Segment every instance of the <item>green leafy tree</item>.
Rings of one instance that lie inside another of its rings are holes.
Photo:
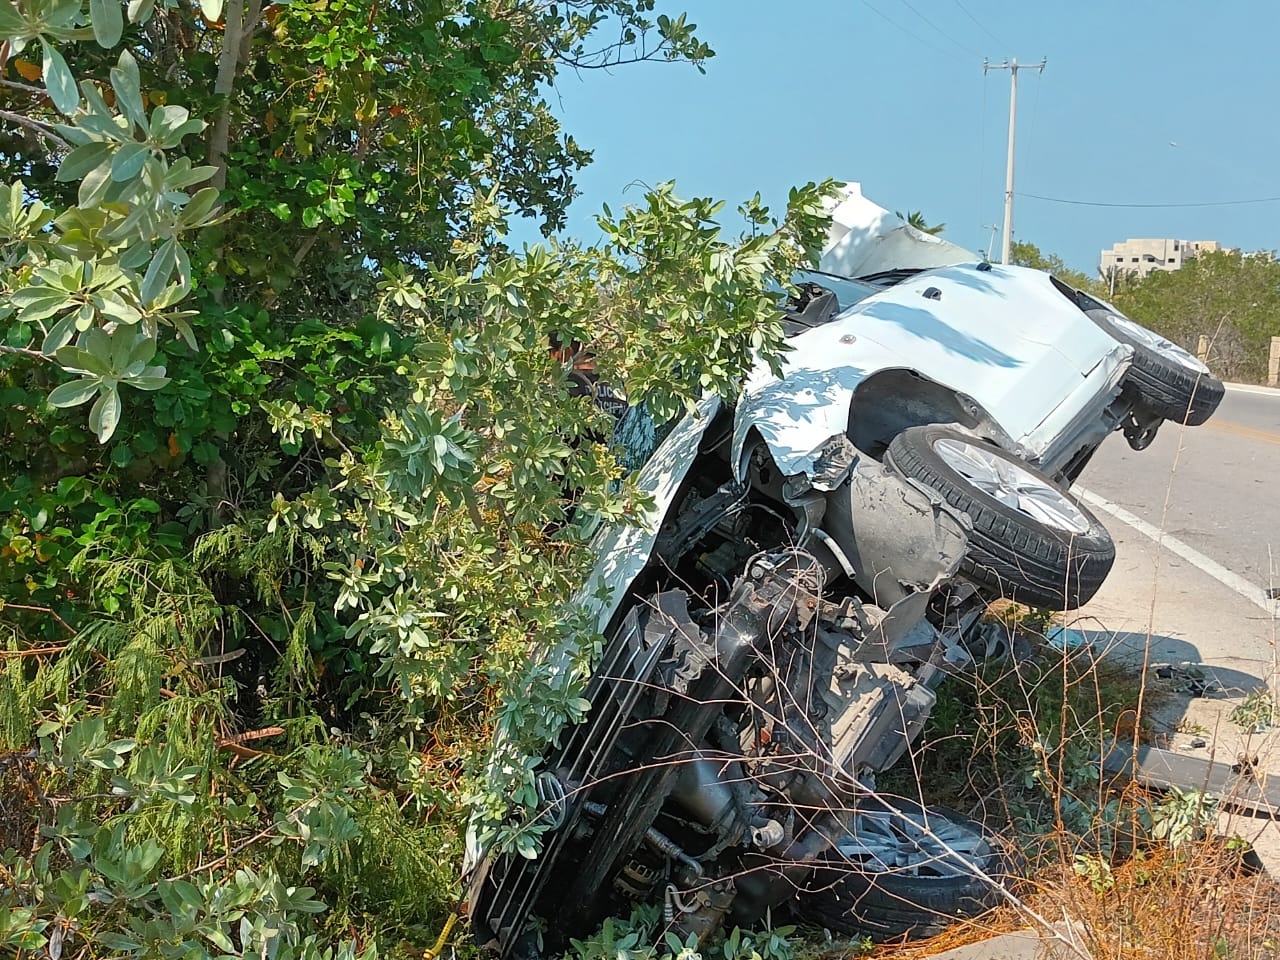
[[[1115,302],[1129,316],[1195,353],[1201,336],[1207,337],[1210,345],[1208,361],[1213,371],[1224,378],[1260,382],[1266,374],[1270,338],[1280,334],[1280,264],[1270,252],[1212,251],[1187,260],[1178,271],[1155,271],[1117,291]]]
[[[1110,300],[1128,316],[1196,354],[1202,336],[1208,339],[1210,367],[1222,378],[1259,382],[1265,375],[1271,337],[1280,334],[1280,262],[1269,252],[1212,251],[1187,260],[1178,271],[1155,270],[1142,277],[1128,271],[1098,280],[1070,268],[1057,256],[1043,254],[1034,244],[1013,242],[1011,251],[1013,263],[1048,271],[1072,286]]]
[[[596,641],[567,604],[587,564],[585,517],[625,520],[642,506],[608,444],[603,415],[569,389],[574,360],[549,345],[581,344],[602,375],[660,420],[680,414],[708,390],[732,396],[755,357],[775,358],[782,341],[773,289],[813,255],[824,230],[819,186],[795,190],[777,215],[748,200],[746,236],[724,236],[716,222],[722,205],[655,187],[636,208],[602,214],[599,246],[554,242],[516,253],[504,242],[509,217],[531,217],[549,236],[560,227],[588,152],[556,124],[544,96],[557,73],[652,60],[704,63],[712,54],[683,16],[654,15],[653,0],[420,0],[390,7],[375,0],[201,0],[2,0],[0,17],[0,503],[0,770],[2,867],[0,945],[83,957],[226,956],[353,960],[403,937],[428,942],[458,897],[459,830],[469,804],[494,840],[533,853],[537,831],[498,812],[509,797],[527,798],[532,755],[582,708],[578,693]],[[479,759],[496,728],[509,749],[502,777],[485,777]]]

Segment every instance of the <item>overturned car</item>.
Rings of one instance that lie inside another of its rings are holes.
[[[589,715],[547,751],[537,781],[545,846],[536,860],[470,848],[469,916],[478,944],[499,955],[531,958],[554,952],[635,903],[661,902],[664,922],[684,940],[786,911],[839,932],[921,933],[991,906],[1007,868],[1001,843],[985,827],[953,811],[876,793],[875,777],[902,756],[930,713],[939,681],[982,654],[980,615],[994,596],[1062,609],[1086,603],[1106,578],[1115,554],[1108,532],[1068,488],[1101,442],[1117,430],[1141,450],[1166,418],[1196,425],[1211,416],[1223,390],[1198,361],[1101,302],[1041,272],[992,264],[914,229],[867,200],[850,183],[834,206],[832,231],[818,271],[803,276],[786,318],[791,347],[780,376],[758,369],[734,407],[710,397],[669,432],[639,473],[655,504],[642,525],[605,528],[594,543],[599,562],[581,597],[608,642],[588,685]]]

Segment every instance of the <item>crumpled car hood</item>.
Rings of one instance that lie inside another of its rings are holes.
[[[821,271],[845,277],[859,277],[895,269],[925,269],[981,260],[978,254],[912,227],[899,217],[864,197],[859,183],[848,182],[823,204],[833,220],[818,266]]]

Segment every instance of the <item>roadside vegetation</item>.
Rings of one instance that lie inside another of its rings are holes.
[[[1224,814],[1224,800],[1195,790],[1154,793],[1140,786],[1117,764],[1101,760],[1138,743],[1162,744],[1164,735],[1151,720],[1171,691],[1130,664],[1112,662],[1099,647],[1062,648],[1050,612],[1003,604],[993,607],[992,619],[1010,633],[1014,658],[985,663],[941,686],[938,705],[912,755],[879,780],[880,788],[959,809],[1003,829],[1023,880],[1012,884],[1010,902],[974,922],[958,924],[932,940],[890,948],[895,956],[924,956],[1000,933],[1030,929],[1052,941],[1057,955],[1087,958],[1142,957],[1178,960],[1273,957],[1280,948],[1280,885],[1263,873],[1250,848],[1250,818]]]
[[[1271,337],[1280,336],[1280,264],[1273,251],[1219,250],[1200,254],[1175,271],[1153,271],[1144,278],[1123,271],[1113,278],[1100,279],[1069,268],[1058,256],[1044,254],[1031,242],[1014,242],[1011,249],[1012,262],[1050,271],[1071,285],[1115,304],[1129,317],[1199,356],[1202,336],[1205,340],[1204,360],[1219,379],[1256,384],[1266,380]]]
[[[721,232],[722,203],[655,186],[624,211],[602,211],[600,244],[555,243],[515,252],[503,241],[512,218],[531,218],[548,236],[560,228],[589,151],[558,126],[544,98],[557,73],[658,60],[700,65],[714,55],[685,18],[645,0],[428,0],[395,6],[360,0],[261,4],[260,0],[24,0],[0,8],[0,953],[27,957],[336,960],[418,954],[434,943],[462,896],[458,874],[468,810],[484,838],[532,854],[538,834],[501,821],[507,798],[530,803],[531,756],[580,707],[580,674],[543,676],[537,653],[560,643],[587,659],[593,643],[564,608],[587,562],[581,516],[626,517],[638,504],[602,434],[602,414],[573,390],[572,369],[592,343],[598,372],[665,421],[710,389],[732,394],[754,355],[775,356],[783,338],[772,294],[823,237],[819,184],[794,190],[782,212],[745,200],[743,237]],[[728,938],[722,956],[781,960],[792,949],[782,929]],[[1028,750],[1019,728],[978,736],[978,757]],[[1068,768],[1065,718],[1037,755],[1057,778]],[[501,727],[511,748],[497,778],[483,776],[479,757]],[[955,746],[936,741],[919,759],[925,773]],[[996,766],[973,781],[995,789],[1007,774]],[[1121,707],[1097,723],[1098,732],[1124,723]],[[581,955],[617,955],[608,938]]]
[[[748,198],[743,238],[721,234],[719,201],[679,198],[663,184],[599,219],[600,244],[554,243],[516,254],[503,241],[509,217],[529,218],[548,233],[560,227],[588,152],[556,124],[544,98],[555,74],[647,60],[700,64],[713,55],[682,16],[655,13],[651,0],[318,2],[28,0],[0,7],[0,808],[0,953],[30,957],[330,960],[403,953],[432,945],[459,901],[463,827],[470,810],[489,839],[533,852],[537,832],[506,829],[495,814],[529,787],[530,754],[581,707],[579,674],[542,676],[538,653],[557,643],[587,655],[593,644],[565,608],[587,560],[573,504],[611,519],[637,503],[602,436],[601,415],[569,378],[583,342],[596,345],[598,372],[645,402],[660,423],[710,389],[731,393],[755,353],[775,354],[782,337],[772,294],[824,236],[817,186],[796,190],[777,216]],[[500,725],[511,748],[497,777],[483,778],[479,757]]]

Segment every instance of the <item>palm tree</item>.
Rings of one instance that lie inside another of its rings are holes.
[[[935,225],[931,225],[926,222],[921,211],[911,211],[905,215],[899,211],[897,215],[913,227],[927,234],[934,235],[938,235],[942,233],[945,228],[945,223],[939,223]]]

